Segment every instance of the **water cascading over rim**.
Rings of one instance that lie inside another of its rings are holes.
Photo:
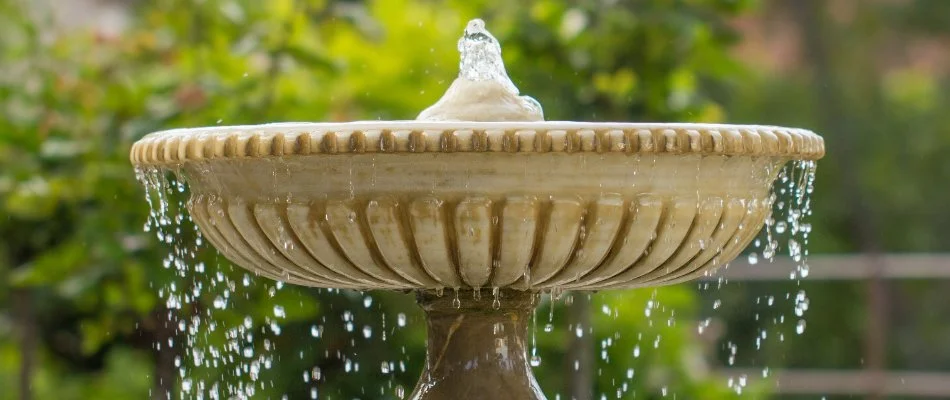
[[[172,168],[187,180],[191,193],[188,209],[205,238],[232,262],[265,277],[299,285],[332,288],[414,290],[428,317],[427,364],[412,399],[500,398],[517,399],[543,398],[525,357],[526,322],[539,291],[621,289],[675,284],[701,277],[734,259],[758,232],[771,211],[770,187],[782,166],[790,160],[816,160],[825,154],[822,138],[807,130],[769,126],[668,123],[603,123],[544,121],[541,104],[520,94],[505,72],[500,45],[479,20],[471,21],[459,42],[461,73],[438,102],[422,112],[417,120],[334,123],[292,123],[169,130],[150,134],[133,145],[130,159],[139,168]]]

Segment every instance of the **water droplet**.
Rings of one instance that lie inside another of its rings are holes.
[[[406,323],[406,316],[404,313],[401,313],[397,314],[397,325],[400,327],[405,327]]]
[[[318,381],[321,379],[322,375],[322,371],[320,367],[314,366],[311,370],[311,376],[314,381]]]
[[[533,367],[538,367],[541,363],[541,359],[540,357],[536,355],[532,355],[530,358],[530,365]]]

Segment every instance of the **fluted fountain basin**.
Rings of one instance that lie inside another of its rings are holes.
[[[513,289],[522,291],[627,288],[663,285],[691,280],[731,261],[755,237],[771,210],[770,185],[786,161],[821,158],[824,151],[822,138],[808,130],[748,125],[554,122],[451,122],[389,121],[337,123],[296,123],[172,130],[150,134],[133,146],[131,158],[141,168],[172,168],[186,179],[191,190],[190,213],[205,237],[232,262],[266,277],[305,286],[368,289]]]

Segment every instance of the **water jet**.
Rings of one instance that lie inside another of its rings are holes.
[[[139,168],[174,170],[187,181],[192,194],[187,207],[203,236],[234,264],[271,279],[304,286],[368,290],[413,290],[429,321],[426,366],[411,399],[489,398],[543,399],[524,351],[528,317],[542,291],[629,289],[674,284],[703,277],[735,258],[757,234],[773,209],[770,188],[783,166],[791,160],[815,161],[825,153],[821,137],[804,129],[749,125],[545,121],[540,103],[520,93],[505,72],[500,45],[479,20],[471,21],[459,42],[461,72],[440,100],[411,121],[371,121],[336,123],[288,123],[170,130],[149,134],[131,147],[131,161]]]

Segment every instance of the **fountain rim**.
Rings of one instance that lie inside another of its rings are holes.
[[[299,122],[173,129],[151,133],[134,143],[130,152],[131,163],[141,166],[174,166],[188,163],[226,159],[240,159],[366,153],[440,153],[463,152],[501,153],[602,153],[653,154],[685,154],[739,156],[768,156],[804,160],[818,160],[825,154],[823,138],[810,130],[777,126],[692,123],[590,122],[557,121],[513,122],[428,121],[405,120],[401,121]]]

